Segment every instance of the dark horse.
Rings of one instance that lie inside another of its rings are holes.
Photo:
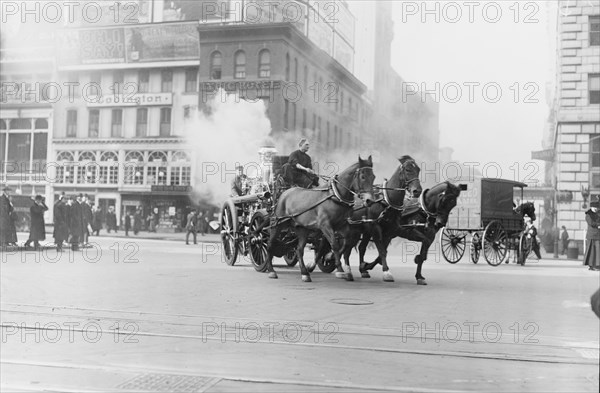
[[[383,221],[382,226],[383,243],[386,248],[394,237],[400,237],[421,243],[420,253],[416,255],[414,261],[417,265],[416,279],[418,285],[428,285],[421,273],[422,264],[427,258],[428,251],[435,238],[437,232],[446,225],[451,210],[456,206],[461,190],[466,190],[466,185],[457,186],[449,182],[444,182],[424,191],[418,199],[405,203],[403,214],[397,216],[394,221]],[[360,270],[361,272],[373,269],[382,260],[379,256],[374,262],[361,264]],[[370,239],[364,236],[358,249],[363,255]]]
[[[382,226],[386,222],[395,222],[401,214],[407,190],[412,197],[419,197],[422,191],[419,179],[420,169],[412,157],[404,156],[399,159],[400,163],[390,179],[384,182],[381,188],[381,194],[376,201],[370,207],[362,206],[354,209],[350,222],[343,232],[346,240],[343,253],[346,266],[349,266],[349,258],[353,248],[359,243],[361,236],[373,239],[378,251],[382,265],[384,281],[394,281],[387,264],[387,244],[383,245]],[[370,277],[368,272],[364,269],[364,256],[368,242],[361,244],[359,255],[361,277],[366,278]],[[335,277],[339,277],[343,271],[338,270]]]
[[[270,221],[270,233],[268,247],[267,269],[271,278],[278,278],[273,268],[272,262],[277,240],[281,232],[285,229],[292,229],[298,238],[297,251],[303,282],[311,282],[310,274],[303,261],[304,251],[310,232],[321,231],[333,250],[336,261],[336,266],[341,270],[341,261],[340,257],[341,245],[336,235],[337,231],[346,224],[354,205],[355,196],[360,197],[367,205],[373,201],[373,182],[375,178],[371,156],[366,161],[359,157],[357,162],[330,180],[328,188],[306,189],[295,187],[285,191],[279,198]]]
[[[526,216],[526,215],[530,217],[532,222],[536,221],[535,210],[535,206],[533,202],[525,202],[520,205],[514,209],[514,212],[522,217]]]

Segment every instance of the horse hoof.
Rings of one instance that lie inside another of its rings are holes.
[[[302,281],[305,282],[312,282],[311,277],[308,275],[302,275]]]
[[[276,272],[270,272],[268,275],[269,278],[273,279],[277,279],[278,277]]]
[[[392,274],[388,271],[387,271],[383,273],[383,281],[386,282],[394,282],[394,279]]]
[[[428,285],[426,281],[424,280],[426,279],[417,279],[417,285]]]
[[[347,273],[345,277],[346,281],[354,281],[353,274],[351,273]]]
[[[370,274],[367,272],[362,272],[361,275],[362,278],[371,278]]]
[[[343,279],[346,278],[346,274],[343,272],[336,272],[335,275],[335,277],[339,279]]]

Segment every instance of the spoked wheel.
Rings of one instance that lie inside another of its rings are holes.
[[[470,246],[470,255],[471,261],[475,264],[477,264],[480,256],[482,246],[481,241],[481,237],[478,233],[474,233],[472,237],[471,243]]]
[[[252,216],[248,230],[249,236],[248,243],[250,258],[255,270],[262,272],[266,271],[268,257],[267,246],[269,238],[269,233],[266,227],[268,225],[262,225],[269,219],[266,213],[262,211],[258,211]]]
[[[297,264],[299,260],[297,254],[296,249],[290,249],[283,257],[287,265],[291,267],[295,266]]]
[[[444,227],[441,232],[440,241],[442,253],[447,262],[454,264],[461,260],[465,252],[466,246],[466,235],[462,231],[451,229]]]
[[[499,221],[492,221],[487,226],[483,234],[483,250],[484,256],[489,265],[496,266],[500,265],[505,258],[508,252],[508,235]]]
[[[234,204],[230,201],[226,201],[223,206],[220,217],[221,236],[223,247],[223,255],[227,264],[233,266],[236,261],[238,253],[238,246],[236,238],[238,226],[237,211]]]
[[[532,251],[532,246],[533,242],[531,237],[527,235],[527,232],[523,232],[520,237],[519,241],[519,245],[517,257],[518,264],[524,265],[528,256]]]
[[[335,257],[332,252],[328,252],[323,256],[316,261],[316,263],[321,271],[325,273],[332,273],[336,268],[336,264]]]

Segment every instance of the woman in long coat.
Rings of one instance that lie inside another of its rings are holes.
[[[36,249],[40,247],[39,240],[45,240],[45,229],[44,212],[48,210],[48,208],[45,203],[44,198],[40,195],[36,195],[34,202],[30,209],[31,219],[30,229],[30,233],[29,238],[25,244],[25,247],[27,247],[33,242]]]
[[[586,213],[586,221],[588,225],[587,233],[586,237],[587,245],[584,261],[584,265],[588,265],[590,270],[600,270],[600,215],[597,213],[600,206],[600,202],[593,202],[590,204],[590,208]]]

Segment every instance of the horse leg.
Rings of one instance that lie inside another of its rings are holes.
[[[335,257],[337,270],[336,273],[336,278],[344,278],[349,281],[354,281],[350,270],[346,273],[342,267],[340,251],[340,244],[333,229],[330,225],[324,225],[321,229],[322,233],[329,242]],[[349,264],[348,267],[350,269]]]
[[[387,246],[384,242],[382,233],[381,229],[378,225],[375,229],[375,234],[374,238],[376,247],[378,251],[379,257],[381,261],[383,273],[383,281],[388,282],[393,282],[394,280],[393,276],[389,270],[387,262]]]
[[[368,271],[374,267],[369,268],[367,263],[365,263],[364,258],[371,236],[370,234],[364,231],[358,247],[359,255],[359,270],[362,278],[370,278],[370,275]]]
[[[417,265],[417,269],[415,277],[417,281],[417,285],[427,285],[425,278],[421,275],[421,271],[423,262],[427,260],[428,251],[432,243],[433,239],[425,234],[421,234],[420,238],[421,244],[421,248],[420,253],[416,256],[414,261]],[[432,236],[435,237],[435,232]]]
[[[296,230],[296,234],[298,238],[297,254],[299,261],[302,279],[303,282],[312,282],[309,271],[308,270],[305,265],[303,257],[304,257],[304,252],[308,237],[308,232],[305,228],[297,227]]]
[[[279,226],[271,226],[270,234],[267,249],[268,253],[267,262],[267,267],[268,277],[274,279],[278,278],[277,274],[274,270],[272,263],[273,257],[273,248],[274,242],[280,231]],[[270,222],[274,223],[275,221],[274,219]]]

